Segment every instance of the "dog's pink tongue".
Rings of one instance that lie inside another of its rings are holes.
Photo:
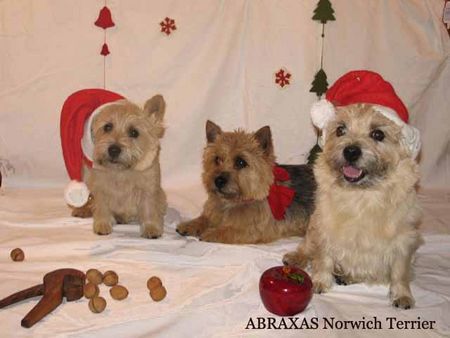
[[[347,165],[343,167],[343,171],[344,175],[350,178],[357,178],[362,174],[362,170],[354,167],[350,165]]]

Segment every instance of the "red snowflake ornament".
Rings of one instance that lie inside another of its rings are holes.
[[[97,26],[102,28],[105,29],[115,26],[114,21],[113,23],[111,12],[108,7],[105,6],[100,10],[98,18],[95,22],[94,24]]]
[[[175,25],[175,20],[172,19],[168,17],[166,17],[161,23],[160,21],[161,31],[167,35],[170,35],[172,32],[173,31],[177,29]]]
[[[288,71],[284,69],[280,69],[279,71],[275,73],[275,83],[279,85],[282,88],[290,84],[290,81],[291,75]]]

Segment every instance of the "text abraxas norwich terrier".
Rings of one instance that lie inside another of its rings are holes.
[[[106,235],[112,232],[114,224],[137,221],[141,227],[141,236],[147,238],[159,238],[163,232],[164,217],[167,207],[166,196],[161,186],[161,178],[159,157],[160,149],[160,141],[164,133],[163,119],[165,111],[165,102],[162,96],[156,95],[146,102],[143,109],[136,105],[126,100],[117,101],[101,109],[92,122],[92,132],[94,144],[93,167],[90,171],[87,183],[93,198],[84,208],[93,208],[93,231],[100,235]],[[83,210],[77,209],[73,212],[78,215],[83,214]]]
[[[206,124],[207,145],[204,151],[202,180],[208,194],[208,198],[199,217],[190,221],[178,225],[177,232],[183,235],[197,236],[203,241],[240,244],[249,243],[266,243],[283,237],[304,235],[314,204],[315,183],[311,168],[306,165],[293,166],[295,165],[276,166],[270,128],[266,126],[253,133],[249,133],[239,130],[232,132],[223,132],[220,127],[209,120]],[[283,206],[276,206],[282,196],[285,192],[292,200]]]

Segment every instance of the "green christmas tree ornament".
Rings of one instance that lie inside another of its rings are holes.
[[[312,83],[312,88],[311,86],[310,92],[316,93],[319,98],[327,91],[328,87],[327,76],[324,70],[321,68],[316,74]]]
[[[323,24],[326,24],[328,20],[329,21],[335,21],[334,10],[330,1],[328,0],[319,0],[319,1],[315,10],[314,9],[314,14],[312,18],[314,20],[319,21]]]

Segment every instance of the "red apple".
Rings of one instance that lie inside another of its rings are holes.
[[[306,308],[312,297],[312,282],[308,274],[304,271],[298,268],[282,266],[277,266],[269,269],[264,272],[260,278],[259,287],[260,295],[264,305],[268,311],[277,315],[284,316],[292,316],[301,312]]]

